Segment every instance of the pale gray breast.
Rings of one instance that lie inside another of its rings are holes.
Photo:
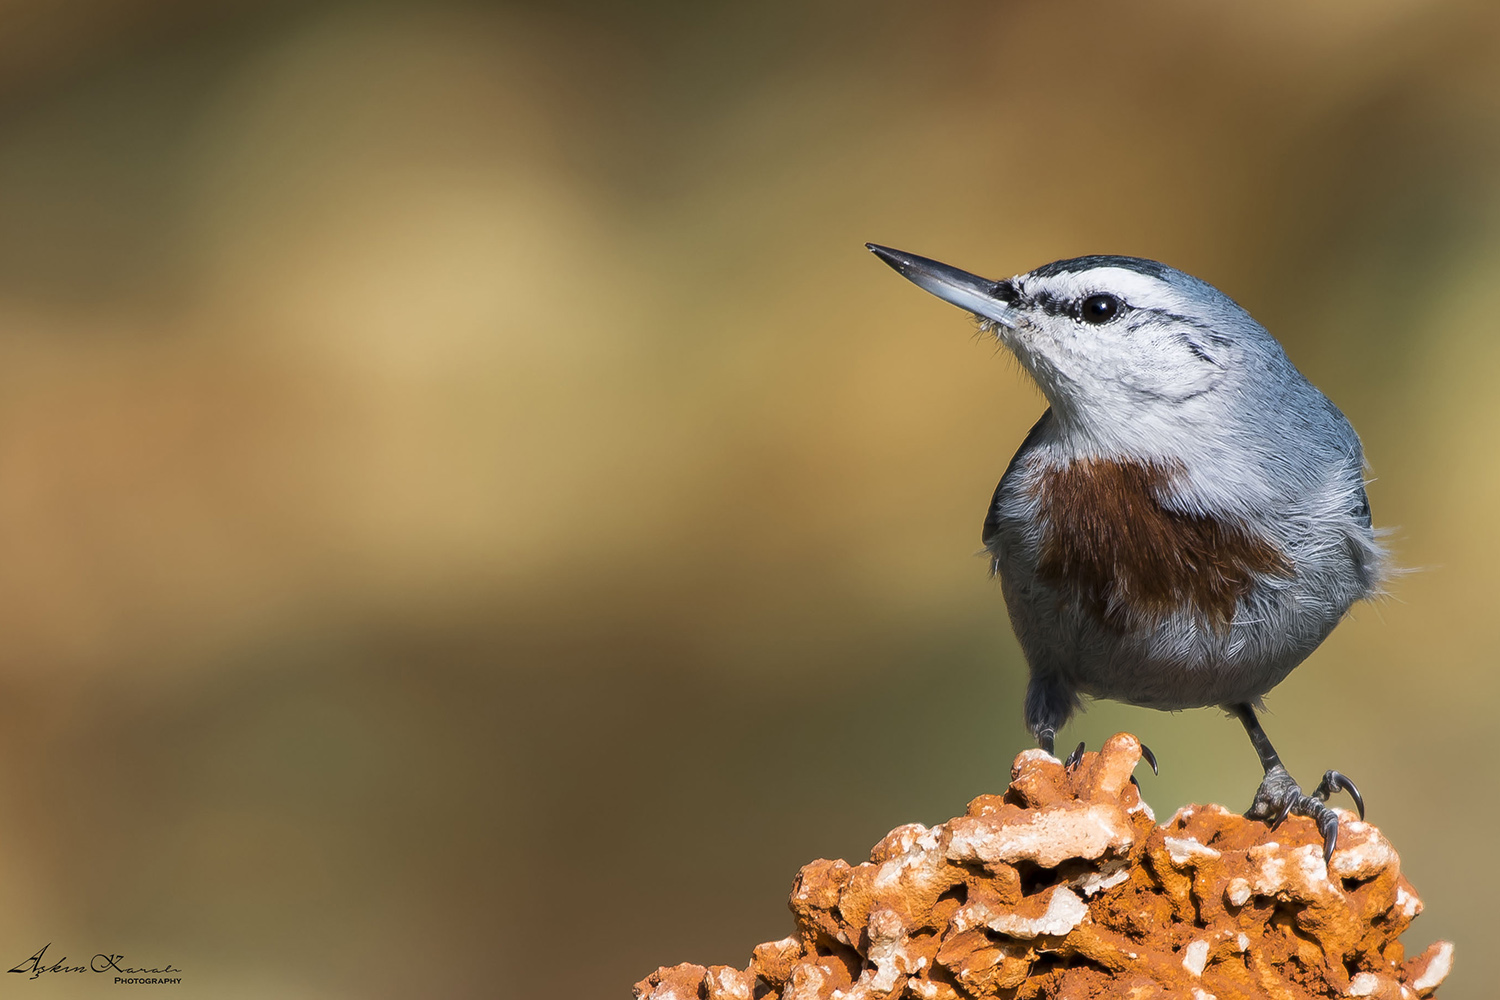
[[[1059,674],[1090,693],[1157,707],[1185,707],[1252,699],[1267,691],[1320,643],[1358,593],[1345,586],[1329,593],[1326,579],[1316,583],[1332,601],[1310,599],[1298,559],[1311,559],[1314,578],[1336,571],[1352,579],[1350,555],[1344,545],[1329,545],[1331,524],[1303,526],[1326,537],[1294,552],[1250,523],[1187,511],[1172,503],[1173,470],[1159,464],[1090,461],[1057,462],[1049,445],[1050,414],[1042,415],[996,489],[985,523],[984,540],[1002,582],[1011,619],[1033,670]],[[1360,500],[1343,513],[1345,527],[1369,532],[1357,519]],[[1327,561],[1340,548],[1342,571]]]

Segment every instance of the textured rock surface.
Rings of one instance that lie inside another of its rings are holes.
[[[915,824],[896,828],[873,849],[868,864],[818,860],[801,869],[789,900],[797,928],[790,937],[758,946],[747,969],[682,964],[660,969],[634,987],[638,1000],[803,1000],[1015,998],[1154,998],[1302,1000],[1315,997],[1415,998],[1432,996],[1451,966],[1452,946],[1442,941],[1409,961],[1398,938],[1422,908],[1400,871],[1398,854],[1374,827],[1342,812],[1339,849],[1325,868],[1320,837],[1310,821],[1294,816],[1275,831],[1217,806],[1185,807],[1160,827],[1129,778],[1141,754],[1137,739],[1120,733],[1071,772],[1041,750],[1019,755],[1008,792],[974,799],[965,815],[929,829]]]

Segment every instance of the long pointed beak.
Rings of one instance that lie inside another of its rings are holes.
[[[903,276],[921,288],[948,302],[979,316],[1007,327],[1015,327],[1015,309],[1011,303],[1000,297],[1009,286],[1009,282],[995,282],[927,258],[867,242],[867,248]]]

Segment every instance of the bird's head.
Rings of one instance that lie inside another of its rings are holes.
[[[1177,439],[1237,421],[1233,412],[1258,379],[1298,378],[1276,342],[1237,304],[1207,283],[1155,261],[1119,256],[1091,256],[1054,262],[1008,279],[990,280],[923,257],[868,243],[869,249],[919,287],[974,314],[1015,356],[1040,386],[1061,425],[1091,451],[1153,452]]]

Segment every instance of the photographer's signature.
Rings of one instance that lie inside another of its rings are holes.
[[[180,983],[182,970],[168,963],[160,967],[140,968],[124,965],[124,954],[96,953],[86,965],[70,965],[66,956],[48,964],[46,954],[50,946],[50,942],[33,955],[7,971],[11,973],[26,975],[28,979],[36,980],[46,974],[63,974],[67,973],[84,974],[115,974],[115,982],[176,984]]]

